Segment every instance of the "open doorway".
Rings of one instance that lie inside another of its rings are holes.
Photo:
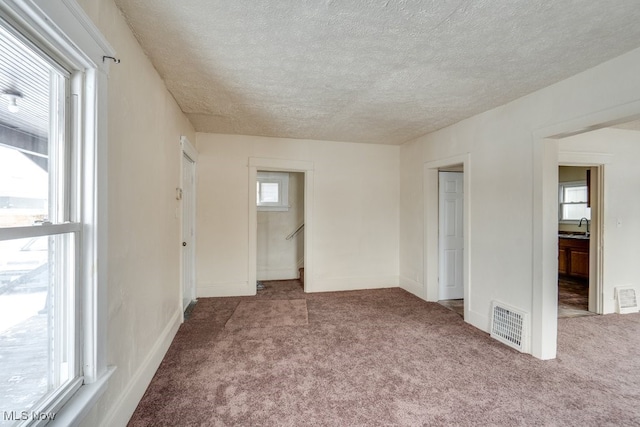
[[[258,171],[265,172],[276,172],[299,173],[303,178],[301,187],[303,191],[301,196],[303,211],[302,215],[304,226],[294,235],[292,239],[303,230],[303,242],[301,246],[302,251],[303,282],[304,292],[313,292],[314,275],[313,271],[313,208],[314,186],[314,169],[313,162],[294,160],[263,158],[257,158],[251,157],[249,161],[249,259],[248,284],[250,293],[257,293],[258,272],[257,268],[258,237],[258,211],[257,207],[258,193]],[[288,230],[281,238],[286,239],[292,230]],[[301,258],[295,258],[297,262]]]
[[[582,165],[578,166],[560,164],[558,172],[558,318],[578,317],[600,313],[597,295],[602,294],[599,290],[601,286],[598,273],[600,267],[597,260],[598,243],[601,239],[601,230],[597,225],[603,211],[600,183],[601,170],[599,166]]]
[[[534,259],[532,321],[532,354],[542,360],[556,357],[558,322],[558,189],[558,166],[589,166],[591,171],[591,184],[597,183],[601,206],[601,214],[597,219],[591,211],[589,251],[589,279],[597,281],[595,287],[589,286],[589,310],[601,314],[614,313],[618,304],[617,289],[634,286],[637,276],[637,265],[627,250],[638,236],[637,228],[624,226],[628,224],[623,218],[636,216],[639,208],[638,199],[628,197],[640,181],[640,175],[636,166],[640,135],[635,129],[640,103],[631,103],[562,123],[534,132],[533,139],[540,142],[534,146],[535,163],[534,176]],[[595,301],[595,309],[590,306]]]
[[[300,172],[276,171],[264,171],[258,170],[256,178],[256,267],[257,291],[270,290],[274,288],[304,288],[304,271],[305,191],[305,174]]]

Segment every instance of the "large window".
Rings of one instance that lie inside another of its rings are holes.
[[[103,391],[112,369],[106,367],[106,300],[104,259],[106,230],[105,155],[106,70],[105,58],[115,54],[73,0],[48,0],[40,2],[0,2],[0,425],[40,425],[52,419],[62,425],[77,424]]]
[[[588,206],[588,187],[586,182],[568,182],[559,184],[559,216],[560,221],[569,222],[580,221],[581,218],[591,219],[590,212],[591,210]]]
[[[82,240],[77,195],[79,172],[75,157],[78,152],[70,135],[71,111],[69,107],[69,96],[72,74],[21,36],[6,21],[0,21],[0,90],[3,96],[0,102],[0,361],[0,394],[2,401],[2,422],[27,421],[52,414],[81,386],[80,352],[77,346],[79,331],[79,295],[77,270],[80,266],[78,244]],[[22,420],[26,413],[28,420]]]

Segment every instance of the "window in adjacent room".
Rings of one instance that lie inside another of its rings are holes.
[[[288,211],[289,207],[288,202],[288,190],[289,174],[285,172],[257,172],[257,207],[259,211]]]
[[[578,221],[582,218],[586,218],[590,220],[590,209],[588,206],[588,187],[586,182],[566,182],[559,185],[559,216],[561,221]]]

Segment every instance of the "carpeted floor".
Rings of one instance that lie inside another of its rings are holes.
[[[399,288],[332,293],[304,294],[298,282],[265,282],[267,288],[256,297],[200,298],[189,321],[183,324],[130,422],[129,426],[347,426],[486,425],[605,426],[640,425],[640,315],[614,315],[559,319],[559,358],[544,362],[519,353],[495,341],[486,334],[464,323],[460,316],[438,304],[425,302]],[[225,328],[226,323],[242,301],[306,299],[309,324],[292,326]]]

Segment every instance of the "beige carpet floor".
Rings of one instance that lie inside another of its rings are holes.
[[[241,301],[237,306],[234,312],[225,325],[225,329],[258,328],[265,328],[287,326],[300,326],[308,324],[308,313],[306,300],[302,299],[296,299],[294,300],[273,300]]]
[[[304,294],[299,283],[270,283],[257,297],[199,299],[189,321],[183,324],[130,422],[130,426],[518,426],[640,426],[640,315],[613,315],[559,319],[558,359],[543,362],[504,346],[465,322],[455,313],[435,303],[427,303],[398,288],[334,293]],[[308,325],[229,329],[224,327],[241,302],[306,299],[308,311]]]

